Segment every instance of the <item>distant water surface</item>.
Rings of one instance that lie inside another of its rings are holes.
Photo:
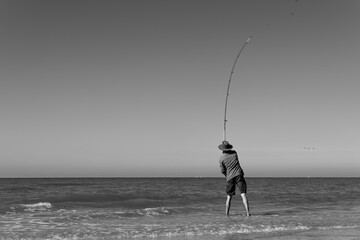
[[[308,231],[322,231],[345,230],[360,231],[360,178],[248,178],[248,198],[253,216],[246,217],[239,193],[234,198],[230,217],[225,217],[225,180],[221,178],[64,178],[45,179],[0,179],[0,239],[8,240],[23,239],[52,239],[56,240],[75,239],[169,239],[252,239],[291,235]]]

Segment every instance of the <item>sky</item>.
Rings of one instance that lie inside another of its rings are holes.
[[[360,78],[360,14],[360,1],[352,0],[125,0],[118,1],[66,0],[0,0],[0,177],[222,177],[218,161],[221,153],[217,146],[223,141],[224,106],[229,75],[239,49],[249,37],[253,38],[240,55],[233,74],[227,108],[227,139],[237,152],[246,177],[360,177]]]

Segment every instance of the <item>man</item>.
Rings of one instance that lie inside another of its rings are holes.
[[[225,175],[226,179],[226,191],[227,195],[226,208],[226,215],[228,216],[230,211],[231,203],[232,198],[235,193],[236,185],[239,190],[248,216],[250,216],[249,206],[246,194],[247,190],[247,186],[246,182],[244,178],[244,173],[239,163],[237,152],[231,149],[234,147],[227,141],[223,141],[221,145],[218,146],[219,149],[223,151],[223,155],[221,156],[219,161],[220,165],[221,173]]]

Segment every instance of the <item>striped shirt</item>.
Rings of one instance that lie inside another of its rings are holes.
[[[228,181],[235,177],[239,175],[244,175],[244,173],[239,163],[238,156],[236,152],[237,151],[229,150],[227,151],[223,151],[223,155],[221,156],[219,160],[221,173],[225,175],[227,181]]]

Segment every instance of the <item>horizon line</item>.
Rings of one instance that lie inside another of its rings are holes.
[[[135,176],[131,177],[127,176],[128,177],[114,176],[103,176],[105,177],[98,176],[94,177],[88,176],[70,176],[66,177],[57,176],[53,177],[0,177],[0,179],[109,179],[114,178],[112,179],[119,178],[117,179],[126,178],[194,178],[198,179],[205,178],[217,178],[222,179],[225,177],[204,176]],[[270,176],[254,176],[250,177],[246,177],[246,179],[257,178],[303,178],[307,179],[314,178],[360,178],[360,176],[276,176],[278,177]]]

